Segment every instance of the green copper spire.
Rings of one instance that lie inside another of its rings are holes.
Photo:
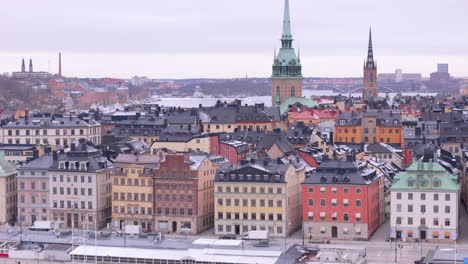
[[[291,27],[290,17],[289,4],[289,0],[285,0],[284,14],[283,23],[283,29],[282,40],[292,40]]]

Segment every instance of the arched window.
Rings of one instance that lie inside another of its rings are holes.
[[[278,96],[279,98],[280,94],[280,88],[278,85],[276,88],[276,96]]]
[[[373,81],[374,79],[373,73],[371,72],[370,71],[369,76],[370,81]]]
[[[293,85],[291,88],[291,97],[295,97],[296,95],[295,87]]]

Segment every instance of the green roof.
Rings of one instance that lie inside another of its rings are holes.
[[[312,108],[319,105],[315,100],[309,98],[299,97],[288,97],[280,106],[280,115],[282,115],[288,111],[290,107],[288,106],[298,103],[304,106],[306,106],[310,108]]]
[[[10,176],[16,173],[16,167],[10,162],[4,159],[4,152],[0,152],[0,177],[5,177]]]
[[[406,171],[398,173],[395,177],[393,185],[391,186],[391,190],[432,190],[455,191],[459,191],[458,176],[450,173],[437,162],[423,162],[422,158],[409,166]]]

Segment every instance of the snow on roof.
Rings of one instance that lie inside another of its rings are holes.
[[[154,249],[130,248],[116,247],[94,246],[81,245],[70,252],[70,255],[88,255],[106,257],[113,257],[143,259],[172,260],[180,261],[184,259],[192,259],[198,262],[223,263],[256,264],[275,264],[281,253],[281,252],[272,251],[254,250],[244,250],[212,249],[198,249],[176,250]]]
[[[234,240],[214,239],[207,239],[201,238],[196,240],[191,244],[196,245],[201,245],[220,246],[239,246],[242,244],[242,240]]]

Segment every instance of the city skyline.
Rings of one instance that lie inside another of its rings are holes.
[[[0,47],[0,72],[19,71],[22,58],[33,58],[35,70],[58,72],[58,52],[63,52],[63,70],[65,76],[128,78],[135,75],[144,75],[154,78],[199,78],[269,77],[274,48],[279,48],[280,29],[283,0],[267,1],[224,3],[207,0],[200,2],[180,1],[176,4],[158,1],[142,2],[137,6],[122,2],[113,3],[111,9],[106,1],[95,4],[93,9],[89,9],[86,2],[64,5],[56,1],[47,1],[36,8],[37,3],[30,3],[31,9],[23,10],[17,3],[7,3],[8,14],[4,14],[0,21],[9,26],[0,29],[10,39]],[[402,68],[404,72],[420,72],[425,76],[436,70],[436,63],[449,63],[452,76],[467,76],[466,63],[468,56],[468,39],[461,34],[464,17],[460,5],[468,5],[454,1],[413,1],[409,3],[402,1],[384,1],[375,7],[370,0],[355,1],[351,4],[343,0],[332,3],[312,3],[302,0],[291,1],[293,33],[296,48],[301,50],[301,60],[304,67],[303,76],[308,77],[362,77],[362,63],[365,58],[368,28],[372,26],[376,59],[379,63],[379,72],[392,72],[397,68]],[[36,25],[32,30],[31,21]]]

